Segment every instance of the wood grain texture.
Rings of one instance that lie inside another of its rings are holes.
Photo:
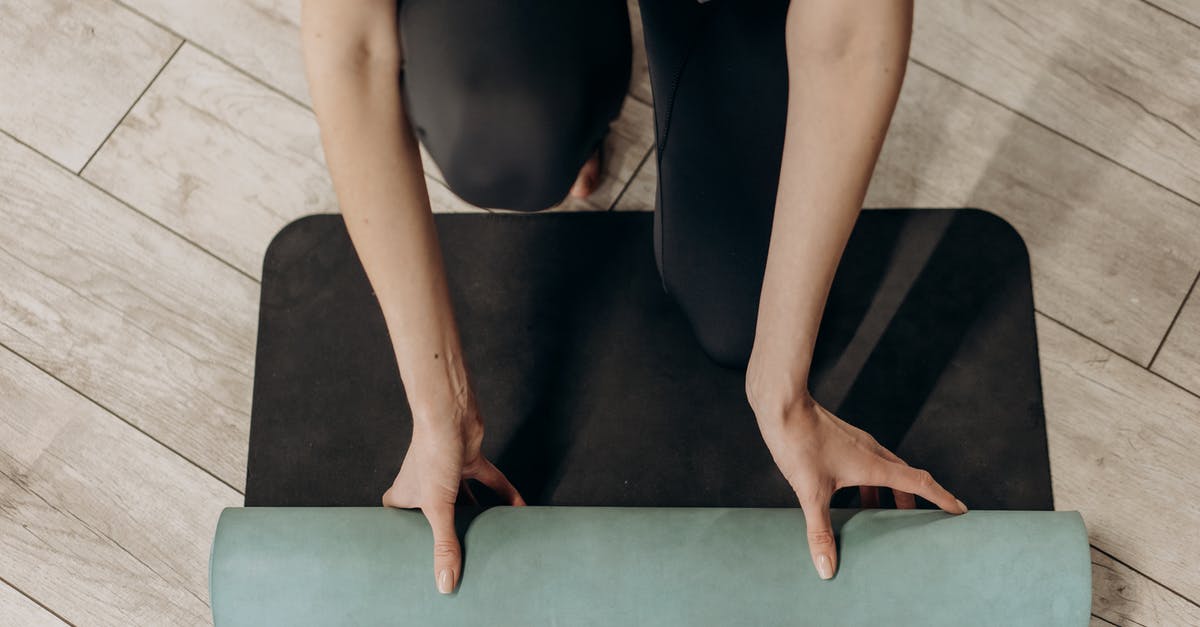
[[[301,10],[299,2],[280,0],[219,0],[201,3],[172,0],[118,0],[130,7],[304,104],[311,105],[302,60],[299,30]],[[646,59],[637,0],[627,0],[634,48],[630,95],[647,105],[652,102],[646,66]]]
[[[1112,623],[1120,625],[1200,625],[1200,606],[1167,589],[1099,551],[1092,548],[1093,613]]]
[[[640,13],[640,8],[637,0],[626,0],[630,18],[631,36],[633,45],[632,58],[632,66],[629,93],[631,97],[645,104],[652,104],[652,92],[648,70],[648,63],[644,39],[644,33]]]
[[[1152,370],[1197,394],[1200,394],[1200,289],[1194,288],[1183,307],[1152,366]]]
[[[1145,3],[1158,9],[1170,15],[1200,28],[1200,3],[1197,3],[1192,0],[1146,0]]]
[[[126,5],[291,97],[306,104],[310,104],[301,51],[300,26],[301,2],[294,0],[208,0],[204,2],[190,2],[175,0],[117,0]]]
[[[281,226],[302,215],[333,210],[337,205],[322,156],[317,125],[311,112],[272,91],[197,48],[186,44],[83,171],[83,176],[249,274],[258,277],[267,244]]]
[[[0,349],[0,493],[4,507],[0,509],[0,568],[4,578],[52,608],[72,623],[139,624],[196,624],[208,621],[207,586],[207,558],[220,509],[240,504],[241,495],[6,349]]]
[[[643,163],[638,169],[614,207],[614,210],[623,211],[654,211],[655,205],[658,173],[656,155],[652,147]]]
[[[1036,308],[1146,366],[1179,307],[1200,266],[1200,207],[919,65],[909,63],[901,97],[865,200],[868,207],[978,207],[1001,215],[1018,230],[1030,250],[1034,280]]]
[[[1195,530],[1200,529],[1200,482],[1196,481],[1195,443],[1200,440],[1200,397],[1192,395],[1058,323],[1039,314],[1037,321],[1053,485],[1057,509],[1081,511],[1093,545],[1190,600],[1200,599],[1200,542],[1195,542]]]
[[[1200,99],[1200,29],[1142,2],[1122,0],[1072,0],[1041,5],[1017,0],[956,0],[942,3],[916,5],[912,57],[999,102],[1196,201],[1200,201]]]
[[[109,0],[4,0],[0,6],[0,85],[4,95],[0,99],[0,128],[74,171],[78,171],[138,97],[179,44],[181,40]]]
[[[6,624],[33,627],[62,627],[66,624],[42,607],[9,585],[0,582],[0,619]]]
[[[260,277],[263,256],[270,240],[284,225],[304,215],[339,211],[323,157],[318,127],[313,112],[272,91],[201,50],[186,44],[83,172],[83,176],[251,276]],[[434,213],[479,211],[449,193],[439,181],[426,177]]]
[[[0,342],[239,489],[244,480],[257,316],[258,284],[11,139],[0,138],[0,262]]]

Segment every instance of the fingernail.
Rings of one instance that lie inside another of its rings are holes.
[[[453,572],[449,569],[443,569],[440,573],[438,579],[438,591],[443,594],[450,594],[453,590]]]
[[[968,512],[968,508],[963,504],[961,500],[956,499],[956,502],[962,513],[964,514]]]
[[[831,562],[828,556],[823,554],[818,557],[818,571],[821,579],[830,579],[832,576]]]

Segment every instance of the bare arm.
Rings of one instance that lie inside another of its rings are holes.
[[[483,429],[463,358],[416,139],[403,109],[399,86],[401,57],[394,0],[304,0],[301,33],[307,78],[329,169],[348,232],[379,301],[387,326],[413,417],[413,438],[393,485],[380,499],[385,506],[422,509],[433,529],[435,582],[443,594],[452,591],[461,573],[461,551],[454,525],[454,506],[462,479],[471,477],[491,487],[516,506],[524,502],[506,478],[480,452]]]
[[[359,0],[351,3],[332,0],[306,0],[303,5],[302,36],[306,71],[328,165],[346,226],[383,310],[409,400],[418,418],[432,418],[465,392],[466,383],[459,338],[446,284],[445,274],[416,140],[404,112],[398,86],[401,59],[394,0]]]
[[[848,486],[891,486],[899,507],[914,507],[913,492],[956,514],[966,510],[925,471],[913,469],[863,431],[844,422],[816,403],[809,394],[808,379],[817,332],[835,272],[861,207],[899,95],[905,71],[912,26],[912,0],[860,3],[837,0],[792,0],[786,26],[789,81],[788,113],[776,208],[752,354],[747,369],[746,392],[772,454],[795,491],[805,511],[812,559],[824,578],[836,571],[836,549],[829,514],[829,500],[837,489]]]

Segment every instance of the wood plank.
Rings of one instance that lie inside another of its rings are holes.
[[[999,102],[1196,201],[1200,201],[1200,129],[1200,79],[1200,29],[1144,3],[1125,0],[1076,0],[1039,4],[1015,0],[960,0],[933,4],[917,3],[912,57]],[[1200,236],[1200,226],[1192,234]]]
[[[0,252],[0,341],[136,426],[240,489],[244,481],[259,285],[11,139],[0,138]]]
[[[143,624],[191,624],[207,622],[207,558],[220,509],[241,504],[241,495],[6,349],[0,349],[0,501],[0,570],[2,577],[74,623]]]
[[[301,2],[269,0],[221,0],[205,2],[180,2],[176,0],[119,0],[119,1],[284,93],[307,105],[311,104],[304,72],[300,34]]]
[[[300,3],[274,0],[224,0],[202,3],[179,2],[172,0],[119,0],[132,8],[306,105],[311,105],[304,73],[299,33]],[[636,0],[627,0],[634,47],[630,94],[644,104],[650,104],[651,98],[639,9]]]
[[[627,0],[631,29],[631,37],[633,45],[632,58],[632,67],[629,92],[630,96],[642,103],[650,105],[653,101],[651,85],[648,70],[648,62],[644,39],[644,33],[640,13],[640,7],[637,0]]]
[[[311,111],[266,88],[206,52],[186,44],[83,172],[83,176],[253,277],[260,277],[263,255],[272,237],[286,224],[304,215],[339,211],[323,157],[317,123]],[[481,211],[455,198],[439,182],[426,177],[434,212]]]
[[[186,43],[82,173],[86,178],[254,277],[259,276],[266,245],[281,226],[302,215],[336,210],[337,204],[323,159],[318,130],[313,114],[191,45]]]
[[[1099,551],[1092,548],[1093,599],[1093,613],[1112,623],[1120,625],[1200,625],[1200,606],[1167,589]]]
[[[1036,308],[1146,366],[1170,324],[1200,266],[1200,207],[916,64],[910,63],[898,106],[864,204],[869,207],[977,207],[996,213],[1012,224],[1025,240],[1031,254]]]
[[[0,81],[5,95],[0,100],[0,128],[74,171],[79,170],[152,79],[180,43],[178,38],[108,0],[6,0],[0,7]]]
[[[1193,448],[1200,439],[1200,397],[1187,393],[1150,372],[1041,314],[1037,319],[1053,485],[1057,509],[1081,511],[1093,545],[1186,598],[1200,600],[1200,543],[1192,541],[1200,523],[1200,484],[1195,480],[1200,464]]]
[[[656,155],[652,148],[644,162],[638,169],[622,195],[615,205],[614,210],[623,211],[654,211],[657,186],[657,166]]]
[[[1197,394],[1200,394],[1200,289],[1194,288],[1182,309],[1163,346],[1152,366],[1152,370]]]
[[[1195,0],[1146,0],[1146,4],[1150,5],[1179,18],[1193,25],[1200,27],[1200,3],[1193,2]]]
[[[0,583],[0,616],[11,625],[19,625],[31,627],[63,627],[65,623],[9,585]]]

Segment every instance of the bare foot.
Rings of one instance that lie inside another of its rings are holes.
[[[597,150],[582,167],[573,186],[570,188],[569,196],[580,199],[584,199],[594,191],[598,184],[600,177],[600,166],[599,151]]]

